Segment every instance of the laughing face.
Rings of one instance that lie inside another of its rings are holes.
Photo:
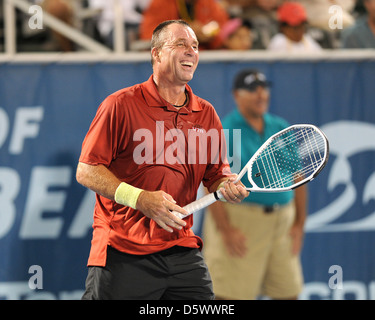
[[[178,85],[184,85],[192,79],[198,64],[199,58],[198,45],[198,41],[195,34],[191,28],[180,24],[170,24],[164,34],[165,42],[161,48],[153,48],[152,52],[153,58],[155,62],[154,67],[159,79],[162,79]]]

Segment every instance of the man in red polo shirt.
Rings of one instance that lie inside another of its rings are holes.
[[[201,253],[202,240],[191,231],[193,215],[179,220],[171,211],[188,214],[182,207],[195,200],[201,182],[212,192],[220,188],[226,201],[237,203],[243,200],[248,194],[241,184],[234,184],[225,156],[220,151],[225,149],[220,120],[211,104],[195,95],[187,84],[192,78],[199,61],[198,42],[193,31],[185,21],[177,20],[163,22],[154,30],[151,49],[153,73],[147,81],[118,91],[106,98],[100,106],[83,143],[76,176],[78,182],[96,192],[92,244],[88,262],[89,270],[83,299],[213,299],[212,283]]]

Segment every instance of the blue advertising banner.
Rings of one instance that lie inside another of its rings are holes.
[[[90,247],[94,194],[76,183],[75,171],[83,139],[101,101],[112,92],[148,79],[152,71],[150,62],[87,63],[0,63],[0,256],[0,299],[81,299],[87,272],[86,265]],[[195,93],[211,102],[221,118],[235,107],[231,94],[232,81],[235,74],[243,68],[256,68],[264,72],[272,83],[270,111],[287,119],[289,123],[312,123],[323,129],[330,142],[330,160],[320,176],[309,184],[309,212],[302,258],[306,285],[300,299],[375,299],[375,157],[375,60],[336,61],[320,60],[308,61],[202,62],[190,84]],[[200,235],[204,212],[195,216],[195,231]]]

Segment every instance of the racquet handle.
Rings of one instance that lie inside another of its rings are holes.
[[[179,218],[182,219],[195,212],[208,206],[223,197],[219,191],[215,191],[215,192],[209,194],[183,207],[189,214],[188,215],[184,215],[178,212],[174,211],[171,212]]]

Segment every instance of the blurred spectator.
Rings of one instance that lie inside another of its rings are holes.
[[[232,16],[250,20],[253,25],[253,49],[265,49],[267,48],[271,38],[278,32],[277,10],[278,6],[285,0],[222,0],[226,5],[227,10],[230,14]]]
[[[124,23],[126,41],[125,46],[127,50],[129,50],[133,42],[139,39],[139,28],[142,18],[142,13],[148,6],[151,0],[119,0],[119,2],[122,7],[122,15]],[[99,14],[97,20],[97,26],[104,43],[113,49],[113,34],[115,14],[114,13],[114,0],[89,0],[89,6],[94,9],[99,9]]]
[[[303,5],[306,11],[309,24],[309,34],[324,48],[332,49],[340,47],[340,34],[342,30],[352,25],[354,21],[353,11],[357,0],[295,0]]]
[[[240,18],[235,18],[230,20],[224,24],[220,31],[221,46],[220,47],[221,49],[234,50],[250,50],[252,47],[252,36],[253,38],[252,31],[253,27],[250,21],[244,20]]]
[[[216,49],[220,42],[219,31],[222,26],[229,20],[228,14],[222,5],[216,0],[151,0],[149,7],[143,13],[143,19],[140,28],[140,38],[143,40],[150,40],[151,38],[153,29],[162,21],[176,19],[182,19],[189,23],[197,36],[200,44],[200,49]]]
[[[276,9],[280,5],[285,1],[283,0],[218,0],[222,5],[226,7],[226,10],[230,12],[231,14],[235,14],[235,12],[240,13],[238,12],[246,10],[245,11],[250,8],[254,8],[257,7],[262,9],[265,11],[272,11]]]
[[[257,6],[261,8],[266,11],[271,11],[275,10],[284,2],[286,2],[283,0],[256,0]]]
[[[364,5],[364,0],[356,0],[355,6],[353,10],[353,16],[356,18],[365,14],[367,14],[367,12]]]
[[[42,0],[41,5],[45,11],[69,25],[73,26],[73,10],[71,0]],[[61,34],[54,30],[51,30],[52,36],[55,42],[56,50],[61,51],[67,52],[75,50],[75,45],[72,41]]]
[[[355,24],[351,27],[347,29],[342,32],[342,48],[350,49],[357,48],[375,48],[375,0],[363,0],[363,4],[367,12],[364,16],[360,16],[357,20]]]
[[[355,6],[356,0],[294,0],[304,6],[307,14],[307,18],[310,26],[319,28],[325,30],[330,31],[334,30],[333,29],[329,21],[333,18],[334,12],[329,9],[335,5],[339,7],[342,11],[340,12],[342,20],[342,27],[345,28],[350,26],[354,23],[354,19],[352,15],[352,12]]]
[[[269,50],[277,52],[287,52],[291,53],[306,52],[318,52],[322,50],[321,46],[308,34],[306,33],[307,27],[307,15],[303,6],[296,2],[285,2],[278,8],[277,15],[279,23],[280,32],[272,38],[268,47]]]

